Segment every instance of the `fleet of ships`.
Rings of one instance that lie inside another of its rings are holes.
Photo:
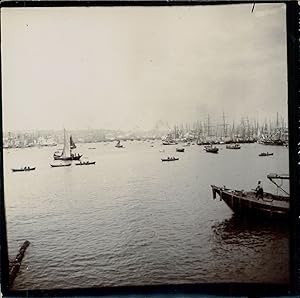
[[[241,143],[259,143],[264,145],[283,146],[288,146],[288,130],[283,126],[279,127],[278,116],[277,114],[277,121],[275,126],[268,125],[259,126],[256,122],[256,126],[250,126],[248,121],[243,121],[241,126],[236,127],[227,125],[224,120],[221,131],[217,127],[213,128],[210,124],[209,117],[206,126],[200,124],[192,129],[175,126],[163,137],[154,137],[142,139],[145,141],[160,139],[163,146],[168,146],[175,145],[176,149],[175,152],[181,153],[185,152],[185,147],[196,145],[202,146],[205,151],[209,153],[218,153],[219,149],[216,145],[220,144],[224,144],[224,148],[234,150],[241,149]],[[285,193],[281,195],[275,194],[267,193],[262,190],[260,194],[258,190],[254,191],[244,191],[227,188],[224,186],[219,186],[211,185],[214,198],[218,195],[235,213],[254,213],[269,218],[287,218],[289,211],[289,193],[282,188],[282,184],[275,181],[289,180],[289,175],[285,174],[270,174],[266,177],[277,186],[276,187]],[[59,167],[69,167],[74,160],[76,165],[94,165],[96,161],[81,160],[82,154],[73,152],[76,147],[72,136],[64,130],[64,145],[62,150],[56,150],[53,155],[54,163],[49,164],[52,168]],[[31,166],[11,169],[14,172],[21,172],[34,171],[37,167]],[[125,149],[125,147],[121,142],[127,139],[118,138],[107,141],[117,141],[115,148]],[[180,157],[172,156],[168,156],[160,159],[164,162],[178,161]],[[257,156],[273,156],[273,152],[262,152]],[[43,146],[56,146],[54,142],[48,140]],[[14,146],[10,143],[3,148],[14,148]],[[137,141],[143,140],[137,137]],[[153,148],[155,142],[151,142]],[[159,150],[161,153],[165,150]],[[94,147],[88,149],[95,149]]]
[[[286,123],[283,118],[279,119],[278,113],[275,121],[271,121],[262,123],[246,118],[242,118],[239,124],[233,123],[229,124],[225,122],[226,117],[223,112],[222,118],[224,122],[213,125],[208,114],[206,121],[196,121],[191,125],[187,124],[175,125],[172,129],[167,122],[156,126],[152,131],[144,132],[98,131],[91,130],[78,132],[79,131],[71,132],[75,137],[77,143],[113,142],[118,141],[135,141],[162,140],[164,145],[171,145],[188,142],[196,143],[199,145],[252,143],[257,142],[266,145],[288,146],[288,129]],[[14,133],[10,132],[5,134],[3,140],[3,148],[49,147],[58,145],[56,143],[62,143],[64,136],[55,132],[43,133]]]

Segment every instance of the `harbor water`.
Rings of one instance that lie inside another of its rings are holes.
[[[77,144],[77,151],[97,163],[89,166],[76,166],[74,161],[70,167],[50,168],[56,147],[13,149],[4,150],[4,162],[5,196],[9,253],[12,259],[25,239],[31,242],[23,261],[20,272],[14,283],[14,289],[38,289],[106,286],[176,284],[181,283],[236,282],[289,283],[289,226],[284,223],[269,223],[256,219],[243,219],[236,217],[224,202],[212,197],[211,184],[233,188],[248,190],[256,187],[258,180],[262,181],[264,190],[277,194],[278,189],[265,177],[270,173],[288,173],[288,148],[281,146],[266,146],[258,144],[242,144],[241,150],[230,150],[221,145],[218,154],[206,153],[201,146],[193,145],[186,147],[184,153],[175,152],[176,146],[163,146],[160,141],[128,141],[123,143],[125,148],[115,148],[115,143]],[[12,173],[11,168],[22,166],[36,166],[36,171]],[[161,162],[161,158],[169,156],[179,157],[179,161]],[[273,156],[259,157],[259,152],[274,152]]]

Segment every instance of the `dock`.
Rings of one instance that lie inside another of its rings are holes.
[[[20,269],[22,261],[24,257],[26,250],[30,244],[30,242],[26,240],[22,245],[20,248],[18,253],[15,258],[11,262],[10,260],[9,271],[9,287],[11,287]]]

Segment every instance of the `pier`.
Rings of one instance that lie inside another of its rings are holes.
[[[23,244],[19,250],[19,252],[16,256],[15,259],[10,262],[9,271],[9,287],[11,287],[20,269],[22,261],[24,257],[26,250],[30,244],[30,242],[26,240]]]

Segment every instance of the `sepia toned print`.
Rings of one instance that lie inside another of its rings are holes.
[[[1,10],[3,130],[5,199],[10,263],[10,288],[19,290],[88,287],[127,286],[226,282],[287,284],[289,280],[289,188],[287,104],[286,10],[283,4],[236,5],[210,6],[31,8],[6,8]]]

